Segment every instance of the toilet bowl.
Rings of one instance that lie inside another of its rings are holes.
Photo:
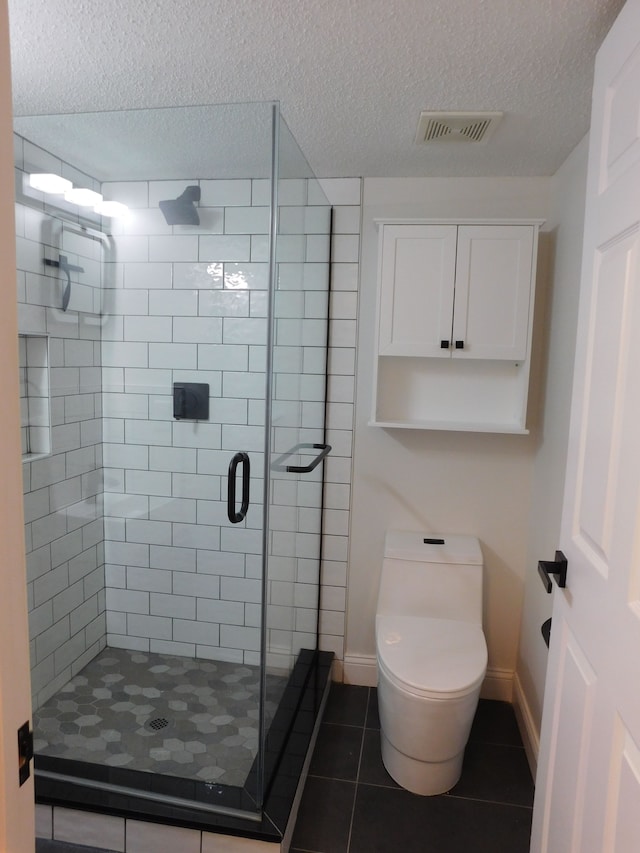
[[[382,756],[385,767],[399,785],[417,794],[430,795],[441,793],[453,787],[460,777],[463,758],[487,665],[487,650],[482,628],[482,556],[478,540],[467,536],[439,536],[391,531],[387,534],[376,616],[376,643]]]

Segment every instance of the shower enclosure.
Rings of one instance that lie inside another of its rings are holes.
[[[325,691],[331,657],[317,652],[322,517],[325,420],[331,208],[274,103],[263,103],[16,118],[16,207],[23,451],[37,799],[46,802],[209,828],[227,827],[269,839],[282,833]]]

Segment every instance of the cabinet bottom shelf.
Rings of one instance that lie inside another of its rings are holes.
[[[400,421],[370,420],[367,425],[382,428],[425,430],[436,431],[449,431],[506,434],[529,435],[528,429],[516,424],[504,424],[448,421]]]
[[[374,425],[392,428],[495,433],[527,434],[526,423],[526,403],[528,387],[528,362],[520,363],[498,360],[461,360],[406,357],[379,357],[371,421]]]

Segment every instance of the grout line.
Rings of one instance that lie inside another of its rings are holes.
[[[326,776],[315,773],[313,774],[308,774],[310,778],[320,779],[326,781],[335,781],[342,782],[354,785],[358,784],[356,780],[342,777],[338,776]]]
[[[378,783],[366,782],[359,782],[360,785],[370,787],[378,788],[382,788],[386,790],[391,790],[400,792],[404,791],[409,794],[407,790],[396,784],[394,785]],[[440,794],[436,796],[441,796]]]
[[[534,805],[527,805],[496,800],[480,798],[479,797],[463,796],[456,794],[447,793],[443,795],[454,799],[459,799],[477,802],[483,804],[499,805],[524,809],[532,811]]]
[[[323,851],[320,851],[312,850],[308,848],[303,848],[297,847],[295,848],[291,848],[292,850],[299,851],[299,853],[323,853]]]
[[[358,795],[358,787],[360,783],[360,773],[364,747],[364,737],[366,729],[366,722],[369,706],[371,688],[367,688],[367,703],[362,731],[360,750],[356,775],[354,798],[348,835],[347,840],[346,853],[349,853],[351,845],[351,840],[355,815],[355,811]]]
[[[524,750],[523,744],[509,743],[502,742],[498,740],[493,740],[475,737],[471,738],[470,736],[468,743],[471,744],[481,744],[493,746],[498,746],[505,747],[513,749],[520,749]]]

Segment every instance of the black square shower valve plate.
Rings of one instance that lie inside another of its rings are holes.
[[[209,383],[174,382],[173,387],[173,415],[175,419],[200,420],[209,420]]]

